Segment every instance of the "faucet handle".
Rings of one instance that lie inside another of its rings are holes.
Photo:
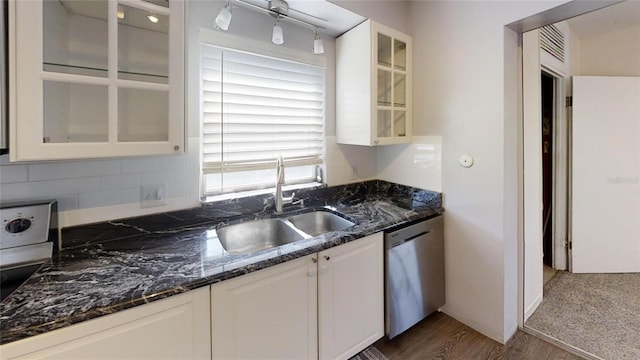
[[[288,197],[284,197],[283,195],[283,202],[286,203],[290,203],[294,200],[295,194],[295,192],[294,192]]]

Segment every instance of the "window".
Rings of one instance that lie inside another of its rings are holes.
[[[201,106],[202,128],[202,163],[205,195],[233,191],[273,187],[276,179],[275,162],[278,155],[283,157],[286,167],[286,184],[315,182],[316,165],[322,164],[324,112],[324,69],[320,67],[202,44],[201,49]]]

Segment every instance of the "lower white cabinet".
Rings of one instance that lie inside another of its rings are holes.
[[[319,253],[319,274],[318,281],[319,355],[320,359],[347,359],[361,351],[384,335],[384,276],[383,234],[379,233],[343,245],[331,248]]]
[[[182,294],[77,324],[30,338],[6,344],[0,347],[1,359],[206,359],[211,357],[210,326],[210,299],[209,286]]]
[[[214,359],[348,359],[384,335],[383,234],[379,233],[352,242],[250,274],[226,281],[212,286],[212,354]]]
[[[217,284],[212,286],[212,354],[214,359],[317,359],[317,285],[316,254],[304,257]]]

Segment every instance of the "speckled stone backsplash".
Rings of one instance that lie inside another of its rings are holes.
[[[203,204],[201,207],[176,211],[64,228],[62,232],[62,248],[69,248],[166,231],[181,230],[205,224],[225,224],[239,218],[245,218],[250,215],[256,219],[270,217],[274,209],[274,194],[266,194],[256,196],[237,198]],[[441,193],[410,187],[379,180],[368,181],[338,186],[296,190],[296,200],[303,199],[305,207],[315,207],[329,204],[352,205],[367,200],[373,200],[380,197],[391,198],[397,206],[407,209],[434,208],[441,208]],[[284,205],[284,212],[300,209],[300,205]]]

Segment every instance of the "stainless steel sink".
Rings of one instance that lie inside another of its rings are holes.
[[[291,227],[279,219],[263,219],[231,225],[221,228],[216,231],[219,239],[224,249],[228,252],[234,254],[247,254],[270,248],[275,247],[299,240],[304,239],[304,236]]]
[[[342,230],[355,225],[355,223],[331,212],[323,211],[315,211],[313,212],[303,213],[289,217],[288,220],[297,228],[309,235],[315,236],[332,231]]]
[[[223,227],[215,231],[224,249],[231,254],[248,254],[308,238],[332,231],[342,230],[354,225],[355,223],[328,211],[314,211],[283,218],[279,218],[256,220]]]

